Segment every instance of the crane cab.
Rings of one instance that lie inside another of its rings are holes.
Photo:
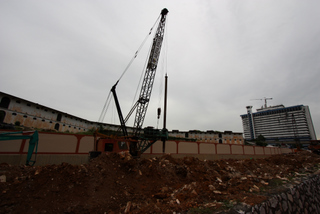
[[[96,131],[94,135],[94,150],[89,152],[89,158],[91,159],[97,157],[101,154],[104,153],[108,154],[109,153],[117,153],[123,155],[128,155],[129,153],[129,149],[130,145],[133,141],[132,139],[123,137],[113,136],[108,136],[100,133]]]
[[[121,139],[109,139],[101,138],[97,140],[96,145],[97,151],[108,153],[125,153],[129,152],[129,143],[127,140]]]

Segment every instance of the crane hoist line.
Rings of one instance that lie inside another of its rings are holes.
[[[122,131],[122,136],[114,136],[106,135],[95,131],[94,150],[90,152],[90,157],[94,157],[104,152],[124,152],[129,149],[131,155],[138,156],[149,148],[154,143],[158,140],[163,140],[163,147],[165,146],[165,142],[168,137],[168,132],[165,126],[162,130],[154,129],[150,127],[143,129],[143,133],[141,133],[143,124],[146,114],[151,95],[152,90],[162,45],[164,37],[165,27],[168,11],[165,7],[161,12],[161,17],[155,34],[153,40],[150,52],[148,58],[146,68],[144,75],[138,100],[136,102],[133,106],[128,115],[124,119],[116,91],[117,85],[120,79],[115,84],[111,89],[120,122],[120,126]],[[128,119],[135,110],[136,110],[132,136],[129,136],[126,125]],[[164,115],[166,115],[165,111]]]

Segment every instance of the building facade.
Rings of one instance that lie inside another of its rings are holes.
[[[218,143],[223,144],[236,144],[243,145],[244,141],[243,134],[230,131],[226,131],[222,132],[210,130],[206,131],[193,130],[187,131],[172,130],[169,134],[170,137],[180,138],[184,138],[192,140],[194,139],[198,142]]]
[[[298,141],[303,142],[309,142],[312,140],[316,140],[316,136],[311,116],[310,111],[308,106],[300,105],[286,107],[283,105],[274,106],[266,107],[259,109],[254,114],[252,111],[252,106],[247,106],[247,114],[241,115],[245,139],[250,140],[257,139],[257,137],[261,135],[268,141],[274,141],[290,143],[294,143]]]
[[[1,92],[0,93],[0,123],[15,125],[19,125],[31,128],[34,128],[46,130],[55,130],[61,132],[71,132],[69,133],[85,132],[93,128],[97,128],[102,125],[104,128],[112,130],[117,130],[118,127],[113,125],[97,123],[86,120],[79,117],[62,112],[39,104],[35,103]]]
[[[4,124],[19,125],[31,128],[47,130],[53,130],[61,132],[67,132],[74,133],[85,132],[91,129],[102,128],[106,130],[115,131],[119,130],[119,125],[95,122],[89,121],[79,117],[56,110],[24,99],[0,92],[0,123]],[[169,133],[169,137],[178,138],[184,138],[201,142],[217,143],[236,144],[243,144],[244,141],[242,133],[234,133],[231,131],[217,132],[219,131],[208,131],[204,132],[195,130],[187,131],[182,131],[174,130]],[[134,131],[132,127],[127,127],[129,133]]]

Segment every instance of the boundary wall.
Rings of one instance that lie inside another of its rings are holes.
[[[55,164],[59,164],[65,162],[72,164],[80,164],[88,162],[88,153],[93,150],[94,144],[94,137],[91,135],[67,134],[59,133],[42,132],[38,132],[39,136],[39,140],[36,158],[36,165]],[[9,164],[17,165],[21,165],[26,163],[27,151],[28,153],[29,140],[11,140],[9,141],[0,141],[0,163],[5,162]],[[14,131],[1,130],[0,133],[9,132],[16,132]],[[33,153],[32,160],[35,156]]]
[[[89,158],[88,153],[93,150],[94,144],[94,137],[90,135],[55,133],[39,132],[39,141],[36,159],[36,165],[54,164],[58,164],[65,162],[72,164],[80,164],[87,163]],[[252,158],[263,158],[271,155],[292,152],[294,150],[286,148],[268,147],[250,146],[230,144],[221,144],[201,142],[168,141],[167,141],[165,154],[166,153],[178,158],[188,156],[192,156],[201,159],[213,160],[218,159],[227,159],[231,158],[235,159]],[[25,164],[28,148],[28,140],[11,140],[9,141],[0,141],[0,163],[5,162],[9,164],[18,165]],[[146,158],[158,156],[162,156],[162,141],[158,141],[150,147],[142,156]],[[0,133],[7,132],[15,132],[13,131],[1,130]],[[32,159],[34,159],[34,154]]]
[[[287,148],[270,147],[250,146],[245,145],[225,144],[198,142],[172,141],[167,141],[165,147],[165,152],[177,158],[181,158],[187,156],[191,156],[196,157],[203,160],[232,159],[258,158],[262,158],[277,154],[290,153],[294,150]],[[158,141],[150,147],[142,156],[147,157],[159,156],[163,155],[162,152],[162,141]]]

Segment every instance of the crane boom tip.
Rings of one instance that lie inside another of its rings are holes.
[[[167,8],[163,8],[165,9],[162,9],[161,14],[162,16],[167,15],[168,11],[169,12]]]

